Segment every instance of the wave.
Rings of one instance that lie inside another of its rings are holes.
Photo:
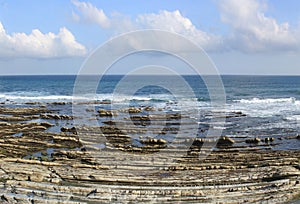
[[[49,95],[31,96],[18,95],[4,94],[0,94],[0,99],[5,100],[23,101],[57,101],[64,100],[69,101],[74,99],[74,97],[73,96],[61,95]],[[85,99],[83,98],[77,98],[80,99]]]
[[[158,95],[145,96],[141,95],[141,96],[116,95],[110,94],[97,94],[75,95],[51,95],[46,93],[36,92],[9,92],[7,93],[0,93],[0,101],[7,101],[20,102],[20,103],[29,101],[46,102],[51,101],[49,102],[56,101],[110,101],[118,103],[119,102],[149,102],[147,101],[154,103],[170,103],[174,101],[174,97],[168,95],[156,94]]]
[[[94,94],[95,100],[108,100],[114,102],[152,102],[156,103],[165,102],[163,103],[171,102],[175,99],[169,95],[165,94],[157,94],[148,96],[146,95],[135,95],[131,96],[129,95],[125,95],[117,94],[119,95],[113,94],[96,94],[95,96]]]
[[[230,104],[229,109],[234,110],[239,110],[248,115],[248,116],[257,117],[269,117],[282,115],[281,116],[287,117],[291,115],[296,114],[300,112],[300,101],[293,97],[289,97],[287,98],[266,98],[262,99],[258,98],[245,99],[235,100]]]
[[[266,104],[277,103],[281,103],[279,104],[285,103],[300,104],[299,101],[295,100],[297,99],[293,97],[288,97],[290,98],[273,98],[261,99],[257,98],[247,99],[235,100],[235,102],[238,102],[248,104]]]
[[[98,102],[107,101],[118,108],[126,107],[131,105],[140,106],[138,105],[149,106],[153,106],[157,108],[162,109],[177,111],[181,110],[188,111],[194,111],[200,109],[205,109],[209,108],[210,104],[209,102],[199,101],[196,99],[182,97],[182,98],[177,99],[173,96],[169,94],[161,94],[139,95],[133,95],[133,96],[117,94],[97,94],[75,95],[50,95],[46,93],[31,92],[25,93],[10,92],[8,93],[0,93],[0,102],[4,102],[7,104],[11,103],[16,104],[24,104],[30,102],[48,103],[59,102],[71,102],[75,103],[90,102]]]
[[[292,116],[288,116],[287,115],[286,120],[296,121],[300,121],[300,115],[293,115]]]

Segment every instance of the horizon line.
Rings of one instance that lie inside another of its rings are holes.
[[[0,77],[11,76],[97,76],[97,74],[80,74],[82,75],[76,74],[57,74],[53,73],[55,74],[0,74]],[[221,74],[217,75],[211,74],[201,74],[204,76],[300,76],[300,74]],[[175,75],[160,74],[162,75],[156,74],[145,74],[141,75],[131,75],[134,76],[173,76]],[[125,76],[126,74],[126,73],[124,74],[105,74],[108,76]],[[196,74],[179,74],[177,75],[186,76],[199,76]]]

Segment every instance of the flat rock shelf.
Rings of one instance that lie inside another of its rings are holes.
[[[200,138],[189,141],[180,138],[174,143],[179,145],[169,145],[169,142],[161,138],[141,137],[138,145],[131,145],[131,138],[114,128],[114,123],[110,122],[98,128],[101,132],[88,130],[96,127],[85,127],[81,130],[71,127],[64,127],[55,132],[50,130],[58,125],[59,121],[66,125],[66,120],[72,120],[73,116],[62,116],[44,107],[37,106],[22,108],[0,108],[0,197],[1,203],[145,203],[178,203],[182,202],[199,203],[298,203],[300,196],[300,150],[272,150],[272,141],[276,146],[277,138],[235,138],[221,137],[216,142],[216,148],[203,159],[200,155],[206,150],[200,149],[205,140]],[[93,138],[97,138],[97,134],[105,134],[107,141],[96,141],[102,145],[96,146],[91,142]],[[134,117],[134,122],[140,121],[142,126],[148,121],[147,117]],[[299,135],[286,137],[281,140],[298,141]],[[186,142],[190,142],[191,148],[187,151],[179,146]],[[176,120],[186,116],[170,115],[168,117]],[[100,110],[101,116],[111,115]],[[89,134],[85,138],[79,134]]]

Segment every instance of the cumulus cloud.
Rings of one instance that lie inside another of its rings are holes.
[[[157,13],[147,13],[138,15],[135,19],[131,19],[122,14],[111,14],[109,18],[102,9],[98,9],[90,3],[86,2],[80,2],[77,0],[72,1],[79,13],[73,13],[73,19],[76,21],[84,20],[90,23],[95,23],[103,28],[110,29],[118,34],[125,32],[141,29],[157,29],[174,32],[182,35],[192,40],[202,47],[207,51],[219,51],[230,50],[246,52],[269,52],[296,51],[300,51],[300,27],[296,28],[292,28],[288,22],[279,22],[274,18],[270,17],[265,14],[268,8],[265,0],[216,0],[220,12],[221,22],[228,26],[228,30],[227,34],[220,35],[204,31],[196,27],[190,19],[182,15],[179,10],[171,11],[163,10]]]
[[[207,50],[219,50],[222,45],[222,37],[202,31],[196,28],[191,21],[191,20],[183,16],[178,9],[172,12],[164,10],[157,13],[143,14],[138,16],[136,20],[137,23],[140,27],[148,29],[159,29],[174,32],[182,35],[186,37],[200,45]]]
[[[73,35],[69,30],[65,28],[61,28],[58,34],[55,34],[51,32],[44,34],[37,29],[32,30],[32,32],[28,35],[24,33],[19,33],[7,34],[1,22],[0,23],[0,57],[28,57],[47,58],[58,57],[77,56],[81,56],[87,53],[85,47],[77,42],[76,41]]]
[[[73,13],[73,19],[76,21],[83,20],[89,23],[94,23],[98,24],[101,28],[109,28],[113,30],[117,34],[142,29],[157,29],[174,32],[183,35],[191,40],[192,40],[207,50],[217,50],[221,49],[222,45],[222,38],[216,35],[207,33],[196,28],[191,21],[191,20],[185,17],[177,10],[173,11],[169,11],[163,10],[158,13],[154,13],[142,14],[138,15],[133,21],[129,17],[119,13],[113,13],[110,18],[107,17],[103,10],[97,8],[88,2],[80,2],[76,0],[71,1],[76,7],[80,13]]]
[[[221,16],[221,20],[225,23],[230,26],[231,32],[231,36],[225,36],[228,44],[234,49],[250,52],[259,51],[287,51],[285,50],[293,51],[298,50],[300,46],[299,28],[291,28],[288,22],[279,23],[276,19],[266,16],[264,12],[267,10],[267,5],[262,2],[254,0],[220,0],[219,5]]]
[[[102,9],[99,9],[88,2],[80,2],[76,0],[72,0],[72,2],[76,7],[78,9],[79,13],[75,13],[73,10],[73,18],[77,21],[79,21],[81,19],[89,23],[95,23],[99,25],[104,28],[108,28],[110,25],[110,21]]]

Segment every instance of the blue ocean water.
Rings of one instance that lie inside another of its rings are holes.
[[[300,130],[300,76],[227,76],[221,76],[223,82],[226,96],[225,112],[241,112],[247,116],[240,118],[230,118],[226,119],[226,124],[222,131],[224,135],[274,136],[285,136],[298,134]],[[4,105],[23,105],[27,102],[38,102],[45,103],[61,101],[71,102],[74,99],[73,94],[74,85],[76,81],[76,76],[0,76],[0,102]],[[133,95],[119,94],[115,94],[115,88],[124,76],[110,75],[102,78],[92,98],[98,101],[108,100],[125,101],[130,101],[131,104],[138,105],[140,104],[161,107],[171,106],[171,108],[176,109],[176,101],[171,91],[167,89],[168,85],[175,86],[179,94],[185,91],[181,86],[176,87],[176,79],[172,79],[173,76],[131,76],[132,83],[144,82],[152,78],[165,82],[165,87],[161,87],[152,85],[146,86],[141,86]],[[193,103],[187,98],[187,108],[200,109],[203,114],[202,118],[204,122],[209,119],[208,115],[210,99],[206,85],[199,76],[182,76],[192,89],[197,99],[197,104]],[[90,76],[86,76],[86,85],[79,85],[88,94],[81,99],[91,100],[90,96],[93,92],[93,85],[98,84],[97,77]],[[299,147],[299,143],[294,145]]]
[[[300,97],[300,76],[251,76],[226,75],[221,76],[225,89],[228,101],[244,99],[259,98],[263,99],[272,98],[287,98],[294,97],[297,101]],[[24,75],[26,76],[0,76],[0,93],[2,98],[12,96],[22,96],[72,96],[73,92],[74,84],[76,77],[75,75],[56,75],[58,76],[52,75],[42,76],[38,75],[30,76]],[[117,75],[109,75],[103,77],[101,83],[103,83],[102,88],[98,87],[97,93],[112,93],[116,84],[121,80],[123,76]],[[199,98],[207,97],[206,92],[199,92],[206,86],[198,76],[187,75],[189,76],[183,76],[186,81],[194,88]],[[87,76],[87,80],[96,80],[96,77]],[[173,77],[171,76],[161,76],[163,78]],[[143,76],[146,77],[158,77],[156,76]]]
[[[227,101],[228,104],[236,103],[238,101],[245,104],[256,103],[262,103],[266,104],[273,103],[288,103],[297,104],[300,99],[300,76],[235,76],[224,75],[226,76],[221,76],[225,89]],[[77,76],[69,75],[65,76],[59,75],[58,76],[50,75],[48,76],[0,76],[0,101],[9,100],[17,102],[32,100],[39,100],[43,101],[52,100],[64,100],[72,99],[74,84]],[[115,75],[109,75],[102,78],[97,89],[97,93],[99,96],[99,100],[103,99],[114,92],[114,89],[123,76]],[[209,97],[207,89],[200,77],[196,76],[183,76],[183,77],[193,89],[194,92],[199,101],[209,101]],[[136,92],[135,96],[149,96],[149,94],[163,94],[168,92],[160,88],[154,86],[150,86]],[[87,84],[91,81],[97,82],[98,77],[86,76]],[[168,82],[173,83],[177,83],[172,81],[172,76],[160,76],[162,80],[169,78]],[[146,78],[156,77],[158,76],[143,76]],[[132,80],[135,81],[134,76],[132,76]],[[141,76],[136,76],[137,78],[141,78]]]

